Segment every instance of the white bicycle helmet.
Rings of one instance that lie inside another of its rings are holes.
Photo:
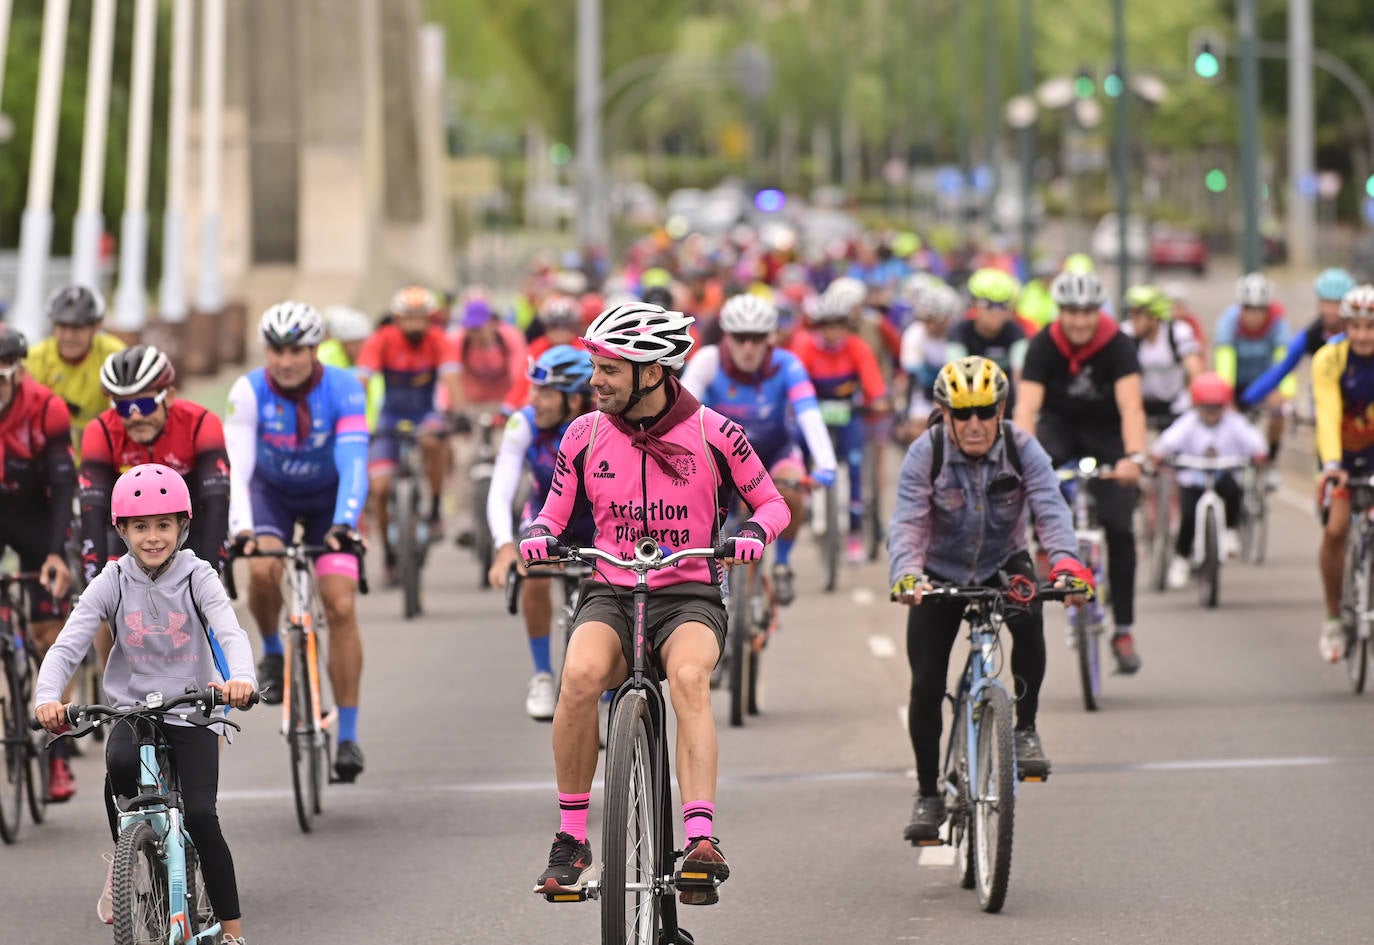
[[[867,288],[861,280],[850,277],[841,277],[834,280],[819,297],[812,315],[813,321],[820,323],[844,320],[863,303],[867,296]]]
[[[944,321],[956,317],[963,307],[963,300],[958,291],[947,285],[941,284],[932,287],[926,292],[918,309],[918,316],[930,321]]]
[[[661,363],[665,368],[675,369],[682,366],[695,342],[688,330],[695,320],[685,313],[666,310],[658,306],[641,302],[628,302],[603,311],[588,327],[582,339],[587,350],[594,355],[628,361],[638,364]]]
[[[1342,318],[1353,319],[1374,319],[1374,285],[1366,284],[1357,286],[1346,293],[1342,299],[1340,313]]]
[[[725,302],[720,313],[721,329],[728,334],[767,334],[776,330],[778,322],[778,312],[773,302],[753,293],[743,293],[732,297]]]
[[[317,310],[307,303],[287,300],[273,305],[264,312],[259,327],[261,337],[266,343],[275,347],[314,346],[324,340],[325,328],[323,319]]]
[[[1095,272],[1070,272],[1066,271],[1057,276],[1051,284],[1051,295],[1054,302],[1061,308],[1087,309],[1100,308],[1105,300],[1105,294],[1101,280]]]
[[[366,340],[373,332],[372,321],[365,313],[347,306],[337,305],[326,308],[324,318],[330,336],[343,343]]]
[[[113,353],[106,358],[101,367],[99,374],[102,390],[111,398],[126,398],[150,390],[162,390],[175,383],[175,371],[166,354],[154,346],[137,345]]]
[[[1252,272],[1243,276],[1238,280],[1236,288],[1237,301],[1242,307],[1251,308],[1267,308],[1271,303],[1273,296],[1273,289],[1271,284],[1263,274],[1258,272]]]
[[[910,275],[903,279],[899,286],[898,299],[918,312],[922,309],[927,298],[945,284],[940,278],[929,273],[919,272]]]
[[[576,299],[572,296],[560,294],[554,294],[545,298],[539,307],[538,319],[546,328],[557,327],[574,328],[578,326],[581,318],[579,305]]]

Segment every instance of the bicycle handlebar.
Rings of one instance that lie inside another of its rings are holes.
[[[198,689],[189,686],[184,694],[162,700],[157,706],[138,703],[132,706],[116,707],[100,704],[69,704],[65,710],[66,722],[76,729],[62,734],[77,738],[86,734],[106,719],[145,715],[163,715],[174,714],[173,710],[190,705],[197,705],[201,711],[197,714],[178,716],[195,725],[223,723],[238,729],[238,725],[227,719],[210,719],[210,711],[217,707],[228,705],[221,690],[212,688]],[[255,690],[249,698],[249,708],[261,701],[261,693]],[[35,717],[30,717],[29,725],[32,730],[40,730],[42,726]],[[162,696],[159,692],[148,696]]]
[[[571,547],[555,543],[549,546],[550,558],[525,562],[529,566],[540,566],[555,565],[578,560],[586,561],[597,560],[622,569],[643,572],[662,569],[671,566],[684,559],[695,558],[725,559],[734,557],[734,538],[728,539],[719,547],[682,549],[665,555],[655,539],[647,536],[637,540],[633,559],[624,559],[595,547]]]
[[[1201,456],[1181,454],[1165,459],[1166,463],[1175,468],[1196,471],[1214,471],[1218,472],[1242,469],[1248,466],[1253,462],[1253,458],[1248,456]]]
[[[1013,589],[1008,587],[990,587],[978,585],[966,586],[941,584],[935,586],[930,590],[923,592],[922,599],[937,596],[973,601],[978,600],[998,600],[1024,604],[1037,600],[1056,601],[1075,596],[1093,596],[1092,590],[1077,590],[1052,584],[1034,585],[1032,597],[1023,601],[1013,595]]]
[[[1084,457],[1074,461],[1069,467],[1056,469],[1056,475],[1059,480],[1064,482],[1082,479],[1106,479],[1113,478],[1115,474],[1114,469],[1111,465],[1100,463],[1095,457]]]
[[[235,547],[230,548],[222,575],[226,591],[231,600],[237,600],[237,588],[232,569],[232,562],[238,558],[273,558],[297,560],[302,559],[315,560],[327,554],[348,554],[357,558],[359,569],[358,581],[360,594],[369,594],[369,587],[365,571],[364,548],[359,542],[351,546],[335,549],[325,545],[312,545],[298,544],[280,548],[266,549],[259,547],[249,554]]]

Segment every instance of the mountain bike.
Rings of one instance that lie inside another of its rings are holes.
[[[184,826],[184,811],[176,772],[170,760],[160,722],[177,708],[195,706],[191,714],[175,713],[180,718],[196,726],[225,725],[239,730],[237,723],[210,715],[214,707],[225,704],[217,689],[190,690],[171,698],[160,692],[148,693],[144,702],[130,707],[73,704],[67,707],[67,723],[74,727],[59,737],[78,739],[108,724],[127,722],[133,726],[140,759],[138,794],[131,798],[117,797],[119,835],[113,865],[114,945],[183,945],[214,942],[221,930],[206,892],[193,842]],[[30,719],[30,727],[38,728],[37,719]],[[249,704],[259,701],[256,692]]]
[[[414,423],[403,419],[389,435],[397,440],[398,456],[390,491],[388,517],[388,542],[396,556],[396,570],[401,582],[404,619],[412,619],[422,612],[421,577],[430,544],[429,523],[426,511],[426,479],[419,455],[418,430]]]
[[[1374,475],[1350,476],[1348,483],[1351,506],[1351,524],[1348,536],[1341,600],[1341,615],[1346,637],[1345,658],[1349,683],[1353,693],[1360,694],[1364,690],[1369,672],[1371,624],[1374,619],[1374,551]]]
[[[1089,481],[1110,476],[1111,467],[1101,467],[1095,458],[1085,457],[1057,471],[1072,508],[1079,560],[1093,573],[1095,586],[1104,587],[1106,535],[1096,516],[1096,507],[1086,486]],[[1094,599],[1085,604],[1069,608],[1069,646],[1075,650],[1078,673],[1085,710],[1096,711],[1101,690],[1101,638],[1105,629],[1105,616],[1099,600],[1104,596],[1100,591]]]
[[[1006,609],[1029,606],[1034,600],[1061,600],[1080,592],[1051,585],[1038,587],[1024,575],[1014,575],[1001,587],[939,585],[922,596],[945,597],[966,601],[965,621],[968,628],[969,652],[956,692],[946,695],[952,705],[952,719],[941,781],[949,814],[944,840],[929,841],[920,845],[948,844],[955,849],[955,866],[961,887],[976,889],[980,908],[991,913],[1001,909],[1009,886],[1014,823],[1016,784],[1019,780],[1038,780],[1019,770],[1016,762],[1012,695],[997,677],[1001,656],[1000,633],[1005,624]]]
[[[598,881],[591,882],[579,893],[545,895],[549,901],[577,901],[600,898],[603,945],[693,945],[693,937],[677,924],[675,893],[682,891],[709,891],[714,887],[673,868],[685,851],[673,850],[672,803],[667,742],[667,703],[646,651],[645,614],[649,595],[648,574],[690,558],[730,558],[734,553],[732,538],[719,548],[684,549],[665,555],[652,536],[637,540],[633,559],[623,559],[596,548],[550,547],[548,565],[577,559],[592,564],[597,561],[637,573],[633,596],[633,664],[629,676],[616,692],[612,705],[606,758],[603,857]]]
[[[343,553],[325,546],[295,545],[283,548],[257,550],[241,557],[281,558],[287,562],[288,606],[287,623],[282,633],[285,638],[281,732],[288,741],[295,811],[302,832],[312,832],[314,817],[323,811],[324,783],[333,781],[331,733],[338,713],[323,706],[323,679],[320,669],[322,647],[318,630],[328,628],[312,565],[321,555]],[[231,567],[225,567],[225,585],[231,599],[238,598]],[[359,593],[369,592],[359,550],[351,551],[359,560]]]
[[[41,749],[42,737],[31,732],[25,722],[29,716],[39,661],[29,630],[26,587],[43,579],[39,573],[0,574],[0,662],[3,666],[0,681],[0,727],[4,740],[4,763],[0,778],[0,837],[7,845],[17,841],[23,814],[24,799],[27,794],[29,815],[35,824],[43,823],[46,812],[49,768]]]
[[[1195,505],[1194,534],[1191,555],[1191,563],[1198,582],[1200,603],[1206,608],[1215,608],[1219,601],[1220,573],[1227,550],[1222,547],[1226,521],[1224,501],[1215,489],[1219,478],[1234,472],[1246,470],[1252,463],[1248,457],[1215,457],[1180,455],[1169,460],[1175,469],[1194,471],[1204,475],[1206,484]]]

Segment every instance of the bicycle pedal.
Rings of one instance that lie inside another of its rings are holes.
[[[921,839],[911,841],[911,845],[915,847],[937,847],[946,845],[945,839],[939,838],[933,838],[931,839]]]
[[[577,891],[567,891],[547,892],[542,894],[549,903],[563,903],[582,902],[598,899],[598,887],[596,883],[590,882]]]
[[[1033,783],[1042,783],[1048,780],[1049,772],[1031,774],[1023,773],[1018,773],[1018,780]]]

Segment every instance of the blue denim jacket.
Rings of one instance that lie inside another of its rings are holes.
[[[1076,542],[1070,509],[1059,491],[1059,483],[1048,454],[1032,436],[1007,424],[1017,444],[1022,470],[1020,476],[1009,461],[1001,436],[985,457],[975,461],[964,455],[948,437],[946,423],[934,425],[910,445],[900,472],[896,506],[889,530],[888,543],[891,583],[906,575],[934,573],[947,580],[967,584],[987,582],[1010,556],[1027,549],[1027,509],[1033,510],[1038,537],[1052,564],[1065,557],[1076,558]],[[932,436],[946,436],[943,466],[935,482],[931,483]]]

